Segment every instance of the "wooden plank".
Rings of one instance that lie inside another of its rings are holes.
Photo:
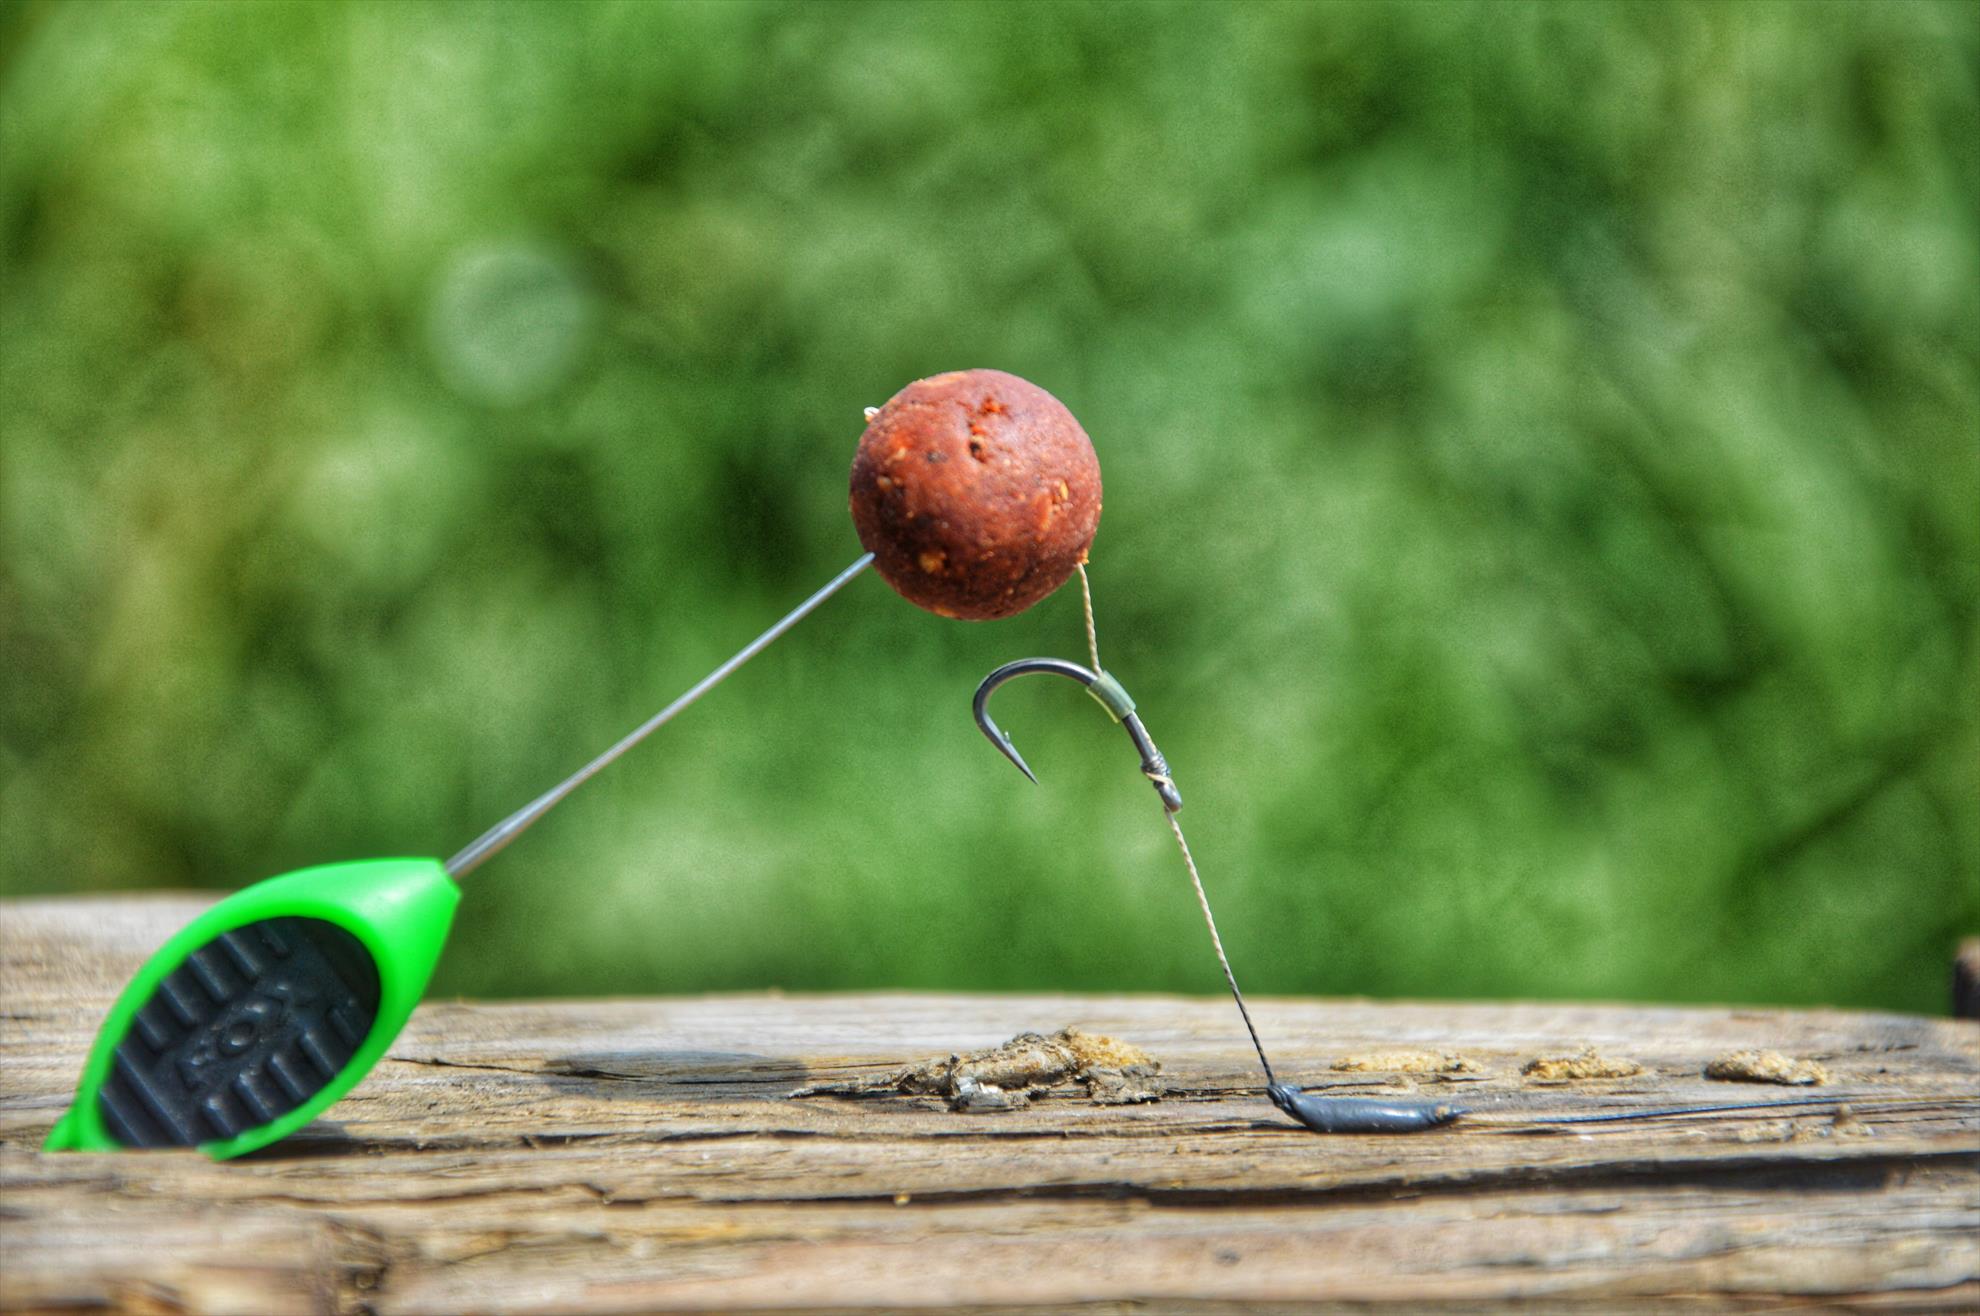
[[[1259,1002],[1258,1021],[1282,1069],[1307,1081],[1412,1084],[1474,1111],[1451,1129],[1407,1137],[1320,1137],[1289,1125],[1265,1103],[1231,1005],[1218,999],[910,994],[427,1004],[371,1078],[310,1130],[271,1152],[222,1166],[188,1153],[43,1156],[37,1145],[63,1106],[102,1011],[138,961],[202,905],[196,898],[149,898],[0,905],[0,1307],[281,1312],[586,1311],[1139,1305],[1260,1309],[1442,1300],[1479,1308],[1590,1299],[1607,1308],[1807,1302],[1939,1308],[1980,1300],[1980,1024],[1858,1012],[1285,1000]],[[914,1059],[1069,1024],[1129,1039],[1159,1056],[1173,1091],[1156,1105],[1094,1106],[1070,1090],[1011,1113],[956,1115],[935,1098],[789,1099],[793,1088],[881,1073]],[[1832,1082],[1815,1090],[1708,1081],[1701,1070],[1717,1054],[1754,1047],[1820,1061]],[[1833,1105],[1548,1128],[1536,1116],[1815,1096],[1849,1104],[1839,1121]],[[1402,1048],[1461,1052],[1478,1072],[1411,1078],[1330,1070],[1343,1056]],[[1645,1066],[1634,1078],[1548,1084],[1520,1074],[1526,1060],[1586,1047]]]

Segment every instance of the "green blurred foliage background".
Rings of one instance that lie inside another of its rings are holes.
[[[4,272],[0,889],[8,894],[231,886],[313,861],[453,850],[672,696],[857,554],[844,489],[862,407],[941,369],[991,364],[1038,380],[1082,417],[1104,461],[1108,502],[1093,564],[1103,657],[1135,693],[1191,804],[1185,815],[1239,972],[1257,992],[1832,1002],[1941,1010],[1954,936],[1980,930],[1980,736],[1975,724],[1980,549],[1980,11],[1965,4],[342,4],[12,4],[0,32]],[[1083,650],[1076,590],[1008,622],[966,626],[918,613],[869,576],[475,878],[437,990],[482,994],[865,987],[1219,990],[1187,883],[1127,744],[1075,690],[1027,682],[998,701],[1044,784],[1030,788],[976,736],[968,694],[1002,660]]]

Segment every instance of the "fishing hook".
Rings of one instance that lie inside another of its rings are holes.
[[[994,670],[980,682],[973,699],[974,718],[985,737],[1035,784],[1037,779],[1012,742],[988,714],[988,698],[998,687],[1019,676],[1035,673],[1057,675],[1079,682],[1127,731],[1141,757],[1141,769],[1159,795],[1187,867],[1220,965],[1263,1068],[1270,1100],[1280,1110],[1318,1133],[1393,1133],[1418,1131],[1449,1123],[1465,1113],[1462,1109],[1439,1103],[1401,1102],[1370,1098],[1325,1098],[1278,1081],[1263,1047],[1229,963],[1193,858],[1175,815],[1183,805],[1167,763],[1135,713],[1135,702],[1111,674],[1062,659],[1041,657],[1013,661]]]
[[[972,709],[978,726],[991,743],[1035,784],[1036,776],[1014,746],[1008,733],[999,728],[988,712],[988,698],[1000,686],[1017,677],[1033,673],[1059,675],[1079,682],[1127,731],[1141,756],[1141,771],[1153,785],[1166,810],[1172,814],[1182,809],[1182,799],[1169,774],[1169,767],[1136,714],[1134,702],[1114,676],[1066,660],[1042,657],[1019,660],[1003,665],[986,676],[975,692]]]

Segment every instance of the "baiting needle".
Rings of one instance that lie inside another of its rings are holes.
[[[47,1151],[196,1146],[218,1160],[236,1157],[287,1137],[336,1101],[379,1062],[412,1013],[443,950],[461,894],[455,879],[492,857],[572,792],[700,698],[838,591],[875,560],[868,552],[672,702],[563,781],[496,825],[444,864],[429,858],[361,860],[302,869],[258,882],[209,907],[146,960],[117,999],[85,1061],[75,1100],[46,1138]]]
[[[873,553],[865,553],[825,585],[672,702],[557,785],[502,820],[444,863],[448,876],[459,878],[491,858],[570,794],[708,692],[833,595],[874,561]]]

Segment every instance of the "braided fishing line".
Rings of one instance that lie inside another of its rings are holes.
[[[988,715],[987,701],[996,688],[1019,675],[1038,673],[1058,675],[1078,681],[1127,732],[1141,755],[1141,770],[1161,799],[1168,824],[1182,857],[1217,958],[1266,1078],[1268,1096],[1277,1107],[1317,1132],[1412,1132],[1450,1122],[1464,1112],[1450,1106],[1366,1098],[1321,1098],[1277,1080],[1224,948],[1198,867],[1176,816],[1183,804],[1168,765],[1135,712],[1135,703],[1117,679],[1100,668],[1090,582],[1082,563],[1079,569],[1085,629],[1092,668],[1057,658],[1023,659],[998,668],[981,681],[972,704],[976,721],[987,738],[1033,782],[1037,779],[1009,738]]]
[[[1176,810],[1165,808],[1165,817],[1185,865],[1217,959],[1266,1076],[1268,1085],[1276,1085],[1276,1078],[1236,980],[1221,938],[1199,871],[1179,822]],[[1084,627],[1094,672],[1102,671],[1097,648],[1097,630],[1090,580],[1084,563],[1078,567],[1082,596]],[[1168,785],[1173,789],[1174,783],[1167,775],[1155,776],[1144,765],[1144,772],[1157,786]]]

